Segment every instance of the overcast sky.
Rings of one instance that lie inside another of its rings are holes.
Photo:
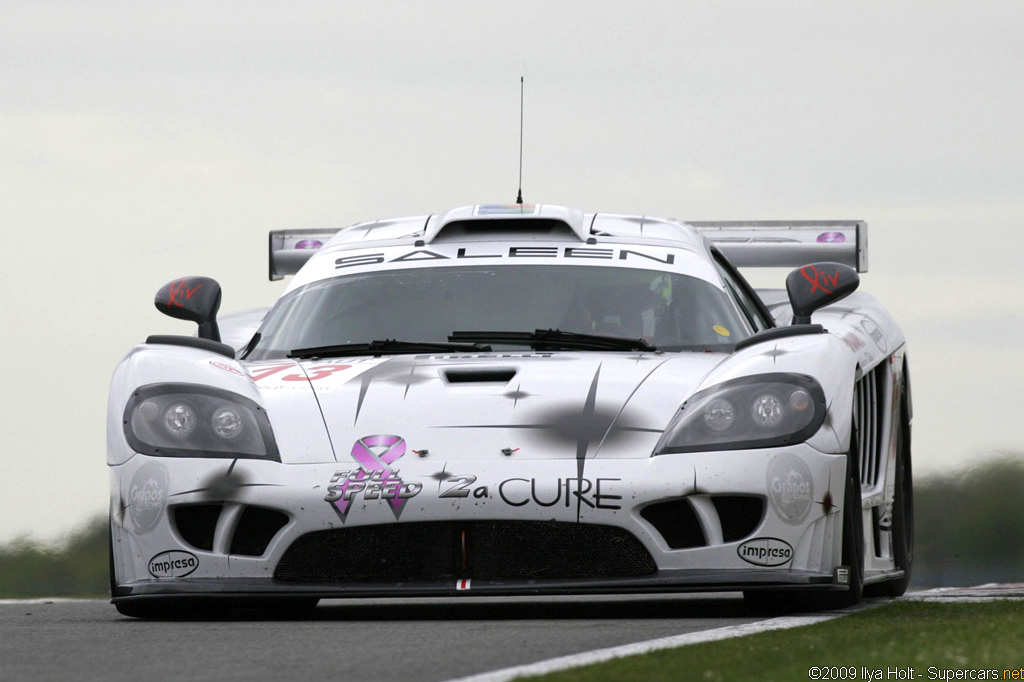
[[[0,354],[5,365],[0,401],[0,543],[22,534],[53,540],[108,508],[105,431],[106,395],[112,369],[128,350],[151,333],[191,333],[193,326],[161,316],[151,304],[156,290],[173,277],[203,273],[222,282],[225,312],[269,304],[283,288],[266,280],[266,234],[271,229],[330,226],[516,198],[520,75],[526,76],[524,196],[527,201],[691,219],[864,219],[870,224],[870,268],[861,285],[888,305],[908,335],[915,403],[914,460],[917,475],[960,469],[1001,452],[1024,452],[1024,271],[1024,4],[1018,1],[732,2],[725,0],[657,2],[263,2],[141,2],[0,0],[0,227],[5,251],[0,298]]]

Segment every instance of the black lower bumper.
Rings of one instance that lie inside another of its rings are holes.
[[[219,597],[231,598],[246,597],[336,598],[437,597],[643,594],[687,592],[713,592],[763,590],[845,590],[847,586],[836,581],[833,575],[807,571],[686,570],[659,571],[649,576],[627,578],[522,580],[510,581],[462,579],[440,582],[379,583],[375,582],[336,584],[290,582],[273,579],[196,579],[150,580],[114,587],[112,597],[114,602],[144,599]]]

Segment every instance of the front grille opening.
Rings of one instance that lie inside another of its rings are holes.
[[[711,498],[719,518],[725,543],[740,541],[753,534],[762,522],[765,510],[765,498],[754,496],[713,495]]]
[[[223,504],[189,504],[170,507],[172,524],[180,537],[190,546],[198,550],[212,551],[214,543],[214,536],[218,519],[223,508]]]
[[[654,573],[657,569],[652,557],[632,534],[622,528],[587,524],[548,522],[495,521],[470,523],[432,522],[336,529],[313,532],[297,538],[276,567],[275,578],[282,581],[326,583],[379,583],[449,581],[463,577],[484,580],[514,580],[635,577]]]
[[[231,542],[230,553],[235,555],[260,556],[264,554],[270,542],[276,535],[289,521],[289,517],[280,511],[259,507],[248,506],[243,510]]]
[[[642,509],[641,516],[655,528],[671,549],[682,549],[707,546],[707,539],[694,509],[689,501],[683,498],[652,504]]]

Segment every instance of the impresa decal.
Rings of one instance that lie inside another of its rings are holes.
[[[782,454],[773,458],[768,467],[767,474],[767,484],[770,501],[779,518],[789,525],[798,525],[807,517],[813,502],[813,478],[809,468],[805,462],[792,454]]]
[[[132,478],[129,487],[128,495],[130,516],[135,526],[135,532],[142,534],[150,532],[157,524],[162,514],[166,501],[169,476],[166,468],[161,462],[148,462],[139,469]]]
[[[391,435],[371,435],[358,440],[353,446],[351,455],[361,466],[354,470],[338,471],[332,478],[324,501],[329,502],[344,522],[355,499],[372,500],[385,500],[390,506],[397,520],[400,516],[407,501],[421,492],[423,485],[418,482],[406,482],[402,480],[397,469],[392,469],[391,465],[406,453],[406,443],[402,437]]]
[[[738,556],[746,562],[756,565],[769,567],[782,565],[790,561],[793,555],[793,550],[791,545],[785,541],[777,538],[763,537],[752,539],[741,544],[737,549]]]
[[[610,485],[622,480],[618,478],[599,478],[592,480],[584,478],[561,478],[546,483],[535,478],[512,478],[502,481],[498,486],[498,495],[505,504],[516,507],[520,507],[532,503],[542,507],[552,507],[560,503],[567,509],[575,499],[577,505],[585,505],[593,509],[619,510],[622,506],[613,502],[623,499],[621,495],[612,494],[609,490]]]
[[[169,550],[156,555],[149,561],[148,568],[151,575],[156,578],[179,578],[187,576],[196,570],[199,565],[198,558],[189,552],[178,550]]]

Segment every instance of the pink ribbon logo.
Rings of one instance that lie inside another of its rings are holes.
[[[418,483],[405,483],[391,465],[406,453],[407,447],[404,439],[394,435],[373,435],[359,439],[353,444],[351,455],[360,466],[357,470],[337,474],[332,483],[344,475],[345,481],[339,485],[332,485],[327,500],[332,503],[343,520],[346,518],[354,498],[361,495],[365,499],[384,499],[390,505],[397,520],[408,498],[417,494],[423,487]]]
[[[406,451],[406,444],[403,438],[391,435],[375,435],[365,437],[357,441],[353,446],[351,454],[354,459],[362,464],[364,469],[371,471],[391,470],[389,465],[403,456]],[[370,448],[385,448],[380,455],[374,453]]]

